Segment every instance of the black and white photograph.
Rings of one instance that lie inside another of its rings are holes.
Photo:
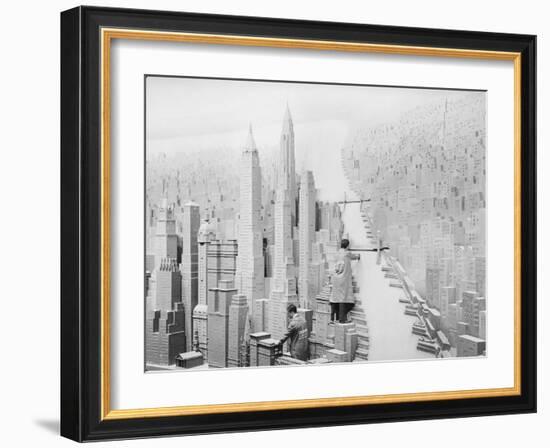
[[[486,126],[487,120],[486,91],[432,88],[145,75],[145,127],[144,252],[145,371],[174,371],[416,360],[490,356],[487,343],[488,293],[486,286]]]

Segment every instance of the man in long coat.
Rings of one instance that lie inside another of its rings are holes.
[[[349,312],[353,307],[355,303],[355,298],[353,293],[352,280],[351,255],[348,249],[350,240],[342,239],[340,248],[331,279],[332,283],[332,293],[330,298],[331,310],[331,319],[337,318],[340,323],[347,323],[347,316]]]

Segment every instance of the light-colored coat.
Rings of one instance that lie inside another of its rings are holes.
[[[351,255],[350,252],[344,249],[340,249],[335,265],[334,272],[332,275],[332,292],[330,300],[331,303],[355,303],[355,298],[353,293],[352,280]]]

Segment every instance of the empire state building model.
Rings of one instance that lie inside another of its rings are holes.
[[[256,144],[250,127],[248,137],[241,156],[240,177],[240,212],[238,246],[238,256],[236,262],[236,287],[242,295],[246,296],[249,311],[252,315],[256,301],[264,297],[264,267],[261,213],[261,172]],[[252,319],[252,331],[255,327],[253,318]]]
[[[296,183],[294,145],[294,130],[290,112],[287,106],[281,135],[276,194],[274,210],[274,244],[273,282],[270,300],[269,325],[269,330],[273,338],[280,339],[285,333],[287,326],[287,306],[291,303],[298,305],[296,290],[296,269],[293,257],[293,228],[296,222]]]

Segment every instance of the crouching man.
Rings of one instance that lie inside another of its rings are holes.
[[[308,333],[307,324],[304,318],[297,313],[297,307],[293,304],[289,304],[287,308],[289,323],[288,328],[286,332],[279,342],[281,346],[288,340],[290,340],[290,352],[292,357],[304,361],[308,360]]]

